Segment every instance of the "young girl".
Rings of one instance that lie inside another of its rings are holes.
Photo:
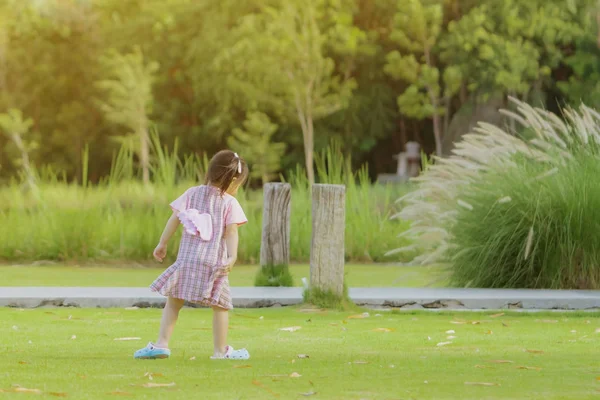
[[[168,358],[171,353],[168,345],[180,311],[186,301],[213,307],[213,330],[214,352],[212,359],[249,359],[249,354],[246,349],[236,350],[227,345],[228,321],[228,310],[232,308],[228,275],[237,258],[238,246],[238,226],[247,222],[246,216],[234,195],[247,178],[248,168],[244,160],[232,151],[225,150],[216,154],[209,163],[205,185],[191,188],[171,204],[173,214],[168,221],[160,240],[153,254],[158,261],[162,262],[167,252],[167,243],[181,223],[184,229],[176,262],[162,273],[150,286],[151,290],[166,296],[167,300],[162,316],[158,340],[135,352],[133,358],[142,359]]]

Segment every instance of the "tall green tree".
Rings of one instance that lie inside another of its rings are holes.
[[[266,114],[259,112],[250,112],[243,124],[243,129],[237,128],[233,130],[233,134],[228,140],[228,144],[231,149],[239,153],[250,163],[252,167],[250,172],[251,177],[261,179],[263,184],[268,182],[276,178],[281,165],[281,159],[285,151],[286,147],[285,143],[277,142],[272,141],[273,134],[277,131],[277,124],[272,123],[270,119]]]
[[[278,7],[265,7],[259,13],[246,16],[236,30],[237,42],[221,54],[219,64],[234,67],[229,79],[229,85],[238,89],[251,104],[268,109],[285,120],[296,120],[300,125],[302,131],[305,163],[309,181],[314,182],[314,159],[315,121],[332,114],[346,107],[355,86],[354,79],[336,74],[334,61],[325,54],[326,37],[318,22],[319,16],[322,11],[323,2],[316,0],[301,1],[293,0],[278,3]]]
[[[582,33],[577,14],[577,8],[568,7],[570,2],[555,0],[535,0],[524,2],[516,0],[497,1],[487,0],[472,9],[458,20],[449,22],[448,32],[440,43],[441,57],[444,62],[459,68],[470,92],[484,98],[492,94],[511,95],[526,99],[533,90],[540,92],[545,84],[549,81],[551,73],[564,59],[564,47]],[[589,0],[579,0],[582,3]]]
[[[572,70],[572,75],[566,80],[557,82],[558,87],[570,103],[577,104],[582,102],[589,106],[596,107],[600,107],[600,39],[600,1],[581,10],[580,17],[583,34],[575,40],[575,51],[565,59],[564,63]]]
[[[392,37],[399,49],[388,53],[385,71],[392,77],[403,81],[408,85],[397,100],[401,112],[410,118],[421,119],[431,118],[433,122],[433,130],[437,155],[442,156],[442,146],[445,126],[442,117],[449,112],[448,105],[452,97],[460,87],[460,71],[454,67],[447,67],[443,73],[438,66],[435,57],[435,48],[440,38],[444,23],[443,4],[442,0],[398,0]]]
[[[159,66],[157,62],[151,61],[146,62],[141,51],[138,47],[130,54],[121,54],[115,51],[111,52],[104,59],[105,66],[110,72],[110,78],[98,82],[98,86],[106,92],[106,100],[99,102],[100,107],[110,121],[123,125],[129,129],[131,133],[137,137],[139,143],[138,152],[144,183],[149,183],[150,177],[150,148],[149,125],[149,115],[152,109],[153,99],[152,88]]]

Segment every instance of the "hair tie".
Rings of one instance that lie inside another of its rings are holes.
[[[242,167],[241,160],[238,154],[236,153],[234,153],[235,158],[238,160],[238,167],[237,169],[239,174],[243,173],[242,172]]]

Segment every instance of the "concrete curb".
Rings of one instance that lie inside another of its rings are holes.
[[[506,290],[502,289],[392,288],[350,288],[349,293],[350,297],[357,305],[369,307],[388,307],[408,309],[532,309],[539,310],[547,309],[580,310],[600,309],[600,291],[556,290]],[[145,288],[67,287],[0,287],[0,307],[30,308],[45,307],[119,308],[132,307],[162,307],[165,301],[163,297]],[[255,308],[293,305],[302,303],[302,288],[232,287],[234,308]]]

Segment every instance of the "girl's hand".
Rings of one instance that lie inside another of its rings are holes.
[[[236,261],[236,260],[232,258],[228,258],[223,268],[223,272],[228,275],[233,267]]]
[[[167,245],[165,244],[159,243],[157,247],[155,249],[153,253],[154,258],[158,261],[162,263],[167,253]]]

